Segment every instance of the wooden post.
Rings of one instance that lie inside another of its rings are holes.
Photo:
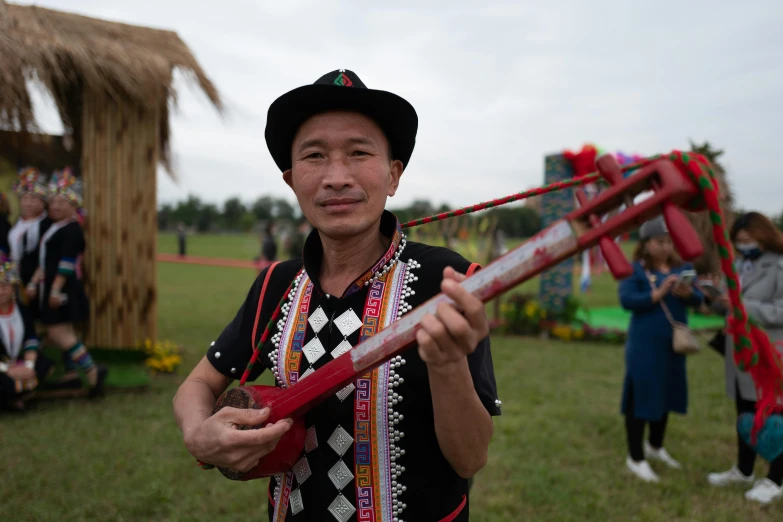
[[[87,247],[85,265],[91,309],[87,341],[88,346],[121,349],[135,348],[147,339],[156,340],[156,170],[158,159],[158,135],[160,111],[146,110],[122,104],[100,94],[84,92],[82,172],[85,195]]]

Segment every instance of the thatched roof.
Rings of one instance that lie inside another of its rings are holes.
[[[0,126],[29,131],[37,128],[33,116],[31,97],[26,80],[36,79],[53,95],[67,134],[73,134],[77,147],[80,141],[81,97],[83,90],[102,92],[116,100],[146,108],[159,108],[164,112],[161,124],[161,161],[171,173],[171,160],[168,147],[169,135],[169,103],[176,103],[176,94],[172,86],[172,74],[175,67],[200,87],[218,110],[222,110],[222,103],[218,92],[187,47],[174,32],[111,22],[39,7],[13,5],[0,0]]]

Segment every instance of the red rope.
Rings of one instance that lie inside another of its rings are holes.
[[[454,210],[412,220],[401,225],[402,228],[410,228],[454,217],[465,215],[474,212],[492,208],[516,201],[556,191],[578,185],[591,183],[602,180],[599,173],[595,172],[575,178],[557,182],[537,188],[500,198]],[[625,174],[649,163],[650,157],[645,159],[625,165],[620,170]]]

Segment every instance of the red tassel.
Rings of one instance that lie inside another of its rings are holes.
[[[783,410],[783,391],[780,387],[781,379],[783,379],[783,362],[780,355],[764,330],[754,325],[751,325],[750,337],[759,358],[757,364],[751,366],[750,371],[756,384],[758,398],[757,403],[757,411],[755,416],[753,430],[751,434],[753,443],[755,444],[757,434],[762,428],[768,416]]]
[[[597,155],[597,149],[592,145],[586,143],[579,152],[565,151],[563,155],[567,161],[571,163],[573,171],[573,178],[577,179],[595,172],[596,168],[595,162]]]

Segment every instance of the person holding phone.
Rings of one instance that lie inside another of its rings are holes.
[[[738,255],[737,266],[742,300],[749,317],[759,323],[777,349],[783,353],[783,349],[779,343],[783,340],[783,235],[767,217],[757,212],[749,212],[738,217],[730,232],[730,238]],[[771,462],[766,478],[754,482],[755,451],[737,433],[738,443],[737,463],[728,471],[708,474],[708,482],[714,486],[741,485],[754,485],[745,494],[746,499],[766,504],[779,499],[783,496],[783,456]],[[733,356],[734,346],[732,337],[727,335],[725,342],[725,383],[727,396],[735,402],[738,415],[745,413],[755,413],[757,396],[755,386],[751,376],[737,368]],[[717,300],[726,310],[730,310],[728,295],[724,293]]]
[[[682,465],[668,453],[663,444],[669,411],[686,415],[688,398],[685,356],[673,350],[673,328],[662,305],[666,306],[674,320],[687,324],[687,306],[699,306],[704,296],[694,285],[695,271],[690,263],[685,263],[676,255],[663,218],[659,217],[643,224],[639,232],[639,241],[634,255],[633,274],[619,283],[619,296],[621,305],[632,313],[625,350],[626,373],[623,388],[621,411],[624,416],[628,449],[626,466],[636,477],[648,482],[659,482],[659,477],[650,466],[647,459],[659,461],[674,469],[680,469]],[[649,424],[649,440],[644,440],[645,427]]]

